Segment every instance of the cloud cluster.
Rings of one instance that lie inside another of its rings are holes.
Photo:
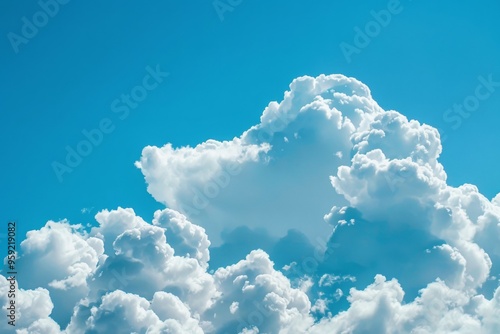
[[[307,319],[311,303],[304,292],[291,286],[290,281],[280,272],[274,269],[273,264],[266,253],[260,250],[253,251],[243,260],[231,266],[217,269],[214,273],[207,272],[208,250],[209,242],[204,229],[191,223],[181,214],[170,209],[156,212],[152,224],[146,223],[130,209],[119,209],[110,211],[104,209],[95,216],[100,225],[87,232],[64,221],[58,223],[50,222],[40,230],[30,232],[21,246],[24,254],[19,260],[25,266],[32,266],[36,263],[43,265],[48,256],[53,256],[53,267],[60,270],[45,271],[43,277],[33,279],[24,284],[45,286],[30,290],[20,290],[19,302],[22,306],[18,313],[19,321],[18,326],[28,333],[61,333],[60,323],[67,333],[147,333],[192,333],[219,332],[223,329],[229,333],[252,329],[256,318],[272,332],[300,320],[297,315]],[[0,289],[4,290],[2,304],[7,304],[8,281],[1,275]],[[50,316],[56,309],[60,320],[56,323]],[[66,306],[68,297],[72,302],[71,308]],[[74,266],[88,271],[71,270]],[[61,291],[65,293],[66,299],[58,296]],[[81,286],[85,287],[83,295],[82,289],[72,289]],[[78,282],[71,285],[60,282]],[[172,240],[171,245],[167,239],[168,235]],[[55,252],[62,252],[55,258]]]
[[[138,165],[145,177],[149,191],[154,198],[171,208],[186,214],[192,222],[206,229],[215,246],[221,243],[221,233],[236,226],[267,229],[274,236],[283,236],[291,228],[299,229],[312,239],[329,233],[330,229],[323,221],[323,215],[332,207],[332,202],[345,204],[343,197],[338,195],[328,183],[328,177],[335,173],[340,162],[348,163],[351,146],[350,137],[357,127],[367,126],[363,115],[371,115],[383,111],[371,97],[368,88],[355,79],[334,75],[314,78],[305,77],[294,80],[281,103],[271,102],[265,109],[259,123],[232,140],[223,142],[210,140],[193,147],[183,147],[175,149],[169,144],[162,147],[145,147]]]
[[[350,303],[349,309],[331,318],[323,319],[309,329],[308,333],[314,334],[327,333],[496,333],[500,328],[499,307],[500,287],[496,290],[495,295],[490,301],[481,296],[470,296],[462,291],[449,288],[443,281],[431,282],[412,303],[402,303],[404,292],[397,280],[393,279],[388,282],[384,276],[376,275],[374,283],[362,290],[352,289],[348,298]]]
[[[394,111],[385,111],[374,101],[368,88],[358,80],[340,75],[295,78],[281,102],[271,102],[265,109],[259,123],[229,142],[210,140],[195,147],[146,147],[137,165],[144,175],[150,193],[169,208],[155,212],[151,224],[136,215],[132,209],[103,210],[96,214],[97,225],[90,229],[70,225],[67,221],[49,222],[39,230],[29,232],[21,246],[19,271],[38,273],[32,277],[20,278],[18,333],[312,333],[500,333],[500,195],[489,201],[474,185],[448,186],[445,170],[438,160],[442,148],[437,130]],[[0,304],[5,306],[8,281],[0,275]]]

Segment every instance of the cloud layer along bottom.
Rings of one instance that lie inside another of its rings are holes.
[[[91,228],[51,221],[39,230],[30,231],[20,246],[18,271],[37,275],[19,276],[17,333],[307,333],[500,333],[500,196],[487,200],[474,185],[466,184],[457,188],[447,185],[445,170],[438,160],[442,148],[437,130],[392,110],[384,111],[372,98],[369,88],[357,80],[340,75],[295,78],[281,102],[271,102],[264,111],[259,123],[231,141],[210,140],[193,147],[146,147],[136,165],[144,174],[150,194],[169,208],[155,212],[151,223],[136,215],[132,209],[101,210],[95,217],[97,223]],[[6,311],[9,282],[0,274],[0,303]],[[5,320],[1,322],[0,333],[12,330]]]

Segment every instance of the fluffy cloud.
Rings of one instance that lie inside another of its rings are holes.
[[[311,304],[306,294],[299,289],[292,288],[289,280],[280,272],[275,270],[267,254],[259,249],[252,252],[243,260],[234,265],[219,269],[215,272],[214,277],[218,290],[222,293],[214,305],[205,315],[219,331],[231,333],[238,333],[244,330],[249,331],[255,328],[264,333],[276,333],[282,331],[289,332],[292,328],[305,330],[311,321],[309,314]]]
[[[309,316],[310,302],[306,294],[299,289],[293,288],[289,280],[280,272],[274,269],[273,263],[264,251],[255,251],[249,254],[246,259],[226,268],[219,268],[213,274],[207,273],[208,248],[209,242],[204,230],[188,221],[181,213],[168,209],[156,212],[151,225],[135,215],[132,210],[119,208],[111,211],[105,210],[95,216],[101,225],[91,230],[97,237],[92,237],[74,226],[72,232],[78,240],[91,240],[111,235],[117,235],[112,243],[113,250],[101,256],[98,264],[91,272],[86,282],[88,294],[73,304],[71,320],[65,331],[69,333],[96,333],[112,331],[116,333],[144,332],[153,333],[192,333],[219,332],[223,329],[232,332],[257,330],[254,322],[272,331],[278,331],[282,328],[300,326],[304,329],[313,322]],[[49,316],[54,306],[47,289],[39,288],[34,291],[22,292],[29,296],[24,305],[39,305],[27,315],[20,311],[24,331],[31,333],[56,324]],[[65,221],[51,224],[53,229],[72,229]],[[123,222],[123,232],[118,227],[120,218]],[[173,244],[169,244],[166,235],[172,236]],[[7,289],[8,284],[4,278],[2,288]],[[59,327],[54,327],[53,332],[59,332]],[[61,299],[53,303],[64,303]]]
[[[421,295],[412,302],[407,304],[402,303],[404,292],[398,282],[394,279],[387,281],[384,276],[377,275],[373,284],[361,291],[352,289],[348,298],[351,304],[348,310],[340,313],[332,318],[322,320],[309,329],[309,333],[419,333],[466,333],[481,332],[481,322],[472,314],[465,313],[463,309],[472,301],[460,291],[450,289],[441,281],[431,283],[428,287],[421,291]]]
[[[295,78],[281,102],[271,102],[263,112],[260,122],[229,142],[210,140],[193,147],[145,147],[137,164],[144,175],[150,193],[169,208],[155,212],[150,224],[129,209],[104,210],[95,215],[97,225],[88,231],[65,221],[48,223],[40,230],[30,232],[21,246],[20,270],[40,273],[20,280],[19,333],[28,333],[253,333],[495,333],[500,331],[500,245],[500,194],[490,201],[472,185],[450,187],[439,157],[442,148],[437,130],[394,111],[385,111],[374,101],[368,88],[357,80],[339,75]],[[0,277],[0,304],[6,306],[7,279]]]
[[[201,265],[206,266],[210,258],[209,249],[210,243],[204,229],[201,227],[193,224],[183,215],[173,210],[168,209],[163,211],[157,211],[152,224],[159,226],[164,227],[168,242],[175,250],[175,253],[178,255],[191,257],[197,259]]]
[[[38,230],[28,232],[27,237],[20,245],[22,255],[18,261],[19,272],[37,273],[29,276],[18,275],[20,285],[25,288],[34,289],[41,287],[48,290],[55,305],[52,317],[62,324],[66,325],[71,316],[73,307],[80,299],[85,297],[89,292],[87,280],[95,270],[103,253],[103,241],[97,238],[90,237],[82,230],[81,226],[73,226],[65,221],[59,222],[48,221],[45,226]]]
[[[334,202],[343,205],[346,201],[328,185],[328,177],[336,172],[338,164],[349,162],[350,137],[357,127],[365,127],[370,117],[383,111],[371,97],[369,89],[357,80],[338,75],[313,78],[305,77],[294,80],[281,103],[272,102],[265,108],[260,123],[229,142],[208,141],[193,148],[185,147],[174,149],[168,144],[162,147],[146,147],[137,165],[143,173],[148,184],[148,191],[157,199],[171,208],[186,214],[192,222],[206,229],[214,245],[219,245],[221,241],[220,233],[227,229],[233,229],[235,225],[253,228],[264,228],[275,236],[282,237],[291,228],[299,229],[312,239],[328,234],[330,230],[322,218]]]
[[[22,329],[19,333],[46,333],[51,334],[60,332],[60,327],[50,316],[53,310],[54,306],[49,295],[49,290],[42,288],[37,288],[33,290],[20,289],[15,283],[17,292],[16,297],[16,327]],[[9,304],[8,294],[11,289],[11,284],[16,282],[12,280],[7,280],[4,276],[0,275],[0,303],[4,311]],[[5,332],[9,332],[12,328],[4,319],[8,319],[6,316],[0,324],[0,331]]]
[[[199,259],[195,257],[191,257],[189,253],[183,253],[181,257],[175,254],[176,250],[167,242],[165,228],[145,223],[138,217],[132,219],[128,214],[132,212],[123,208],[112,211],[105,211],[105,219],[101,220],[104,224],[124,218],[128,221],[141,221],[140,225],[132,225],[116,237],[112,244],[113,250],[96,270],[91,280],[90,286],[95,298],[110,290],[117,289],[143,296],[149,299],[158,291],[173,291],[197,312],[201,312],[211,305],[211,300],[216,294],[213,279],[206,271],[206,249],[208,241],[203,229],[193,226],[182,216],[169,210],[155,213],[155,223],[173,227],[168,233],[173,235],[174,247],[182,240],[194,241],[199,238],[198,248],[194,254],[202,254]],[[178,228],[182,221],[187,229],[192,228],[193,235],[186,233],[186,229]],[[174,222],[167,222],[170,218]]]
[[[84,323],[77,324],[76,321],[71,323],[68,329],[68,333],[147,333],[166,333],[181,334],[185,333],[202,334],[203,330],[198,326],[198,320],[192,318],[187,306],[181,302],[179,298],[173,295],[163,292],[156,292],[151,302],[137,295],[126,293],[120,290],[116,290],[103,296],[98,306],[91,307],[87,318]]]
[[[362,290],[351,289],[348,299],[350,303],[349,309],[331,318],[325,318],[308,329],[308,333],[314,334],[325,333],[441,333],[496,333],[500,329],[499,306],[500,288],[497,289],[492,299],[488,300],[482,295],[469,295],[463,291],[450,288],[442,281],[433,282],[420,291],[420,295],[409,303],[402,303],[404,292],[397,280],[393,279],[388,282],[384,276],[376,275],[374,283]]]

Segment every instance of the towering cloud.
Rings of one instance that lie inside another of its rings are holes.
[[[385,111],[374,101],[368,88],[358,80],[340,75],[295,78],[281,102],[271,102],[264,110],[260,122],[229,142],[210,140],[193,147],[145,147],[137,165],[145,176],[149,193],[169,208],[155,212],[150,224],[131,209],[102,210],[95,217],[97,225],[88,231],[67,221],[49,222],[39,230],[30,232],[21,245],[20,266],[41,274],[20,280],[19,333],[223,333],[500,333],[500,195],[489,201],[474,185],[450,186],[439,158],[442,148],[437,130],[394,111]],[[9,282],[0,276],[0,292],[8,290]],[[6,293],[0,293],[0,303],[6,308]],[[229,263],[218,267],[213,263]]]

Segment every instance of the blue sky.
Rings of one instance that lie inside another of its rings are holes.
[[[4,69],[0,84],[0,131],[3,142],[0,151],[3,161],[0,183],[2,206],[0,221],[17,220],[19,236],[33,229],[40,229],[49,220],[69,219],[71,223],[94,223],[93,217],[99,210],[131,207],[148,222],[156,210],[166,208],[148,192],[143,173],[133,164],[141,158],[141,150],[148,145],[160,147],[170,142],[175,147],[194,146],[209,139],[231,140],[259,122],[261,114],[270,101],[281,101],[292,80],[303,75],[340,74],[358,79],[369,87],[373,97],[384,110],[397,110],[407,117],[437,128],[445,138],[440,159],[448,176],[447,184],[456,187],[466,183],[474,184],[489,201],[499,193],[500,181],[497,147],[500,140],[500,84],[484,87],[484,81],[500,82],[500,29],[498,25],[499,2],[492,0],[469,2],[401,0],[396,13],[391,14],[390,22],[347,59],[340,46],[342,42],[355,46],[356,26],[363,30],[374,18],[373,13],[388,9],[390,1],[365,1],[345,2],[329,1],[301,2],[233,1],[232,9],[219,15],[213,2],[157,1],[152,3],[111,1],[93,4],[74,1],[59,5],[58,12],[25,43],[13,45],[8,33],[21,35],[25,16],[30,22],[41,9],[39,2],[6,2],[0,5],[1,49],[0,56]],[[59,179],[53,168],[54,161],[65,163],[67,146],[74,149],[85,137],[81,132],[98,128],[103,119],[109,119],[113,128],[81,163]],[[122,120],[111,104],[143,83],[144,78],[156,67],[169,74]],[[451,111],[444,117],[448,110],[474,96],[480,85],[487,95],[467,118]]]

